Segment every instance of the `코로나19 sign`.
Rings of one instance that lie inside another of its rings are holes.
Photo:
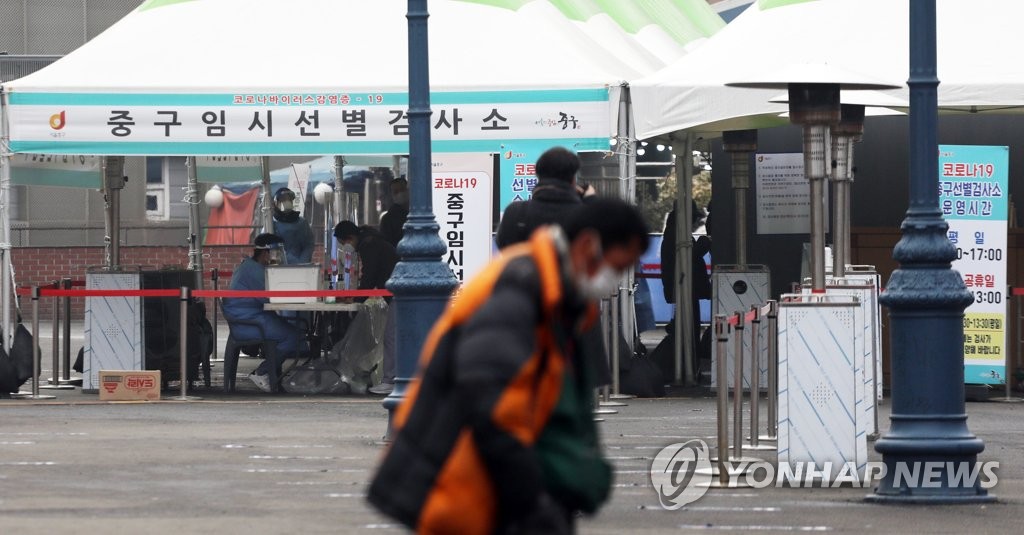
[[[940,145],[939,150],[939,179],[940,207],[949,224],[948,237],[957,249],[957,257],[952,267],[960,273],[975,301],[964,312],[964,340],[965,384],[1003,384],[1006,379],[1005,361],[1006,341],[1008,173],[1008,146],[966,146]]]

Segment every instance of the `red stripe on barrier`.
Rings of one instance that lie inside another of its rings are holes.
[[[196,290],[191,292],[192,296],[199,297],[240,298],[289,297],[339,297],[343,298],[354,297],[388,297],[394,295],[386,290],[306,290],[251,291],[229,290]]]
[[[180,289],[160,289],[138,290],[61,290],[48,289],[40,289],[40,296],[45,297],[179,297],[181,292]],[[31,295],[31,288],[28,293],[23,294],[19,291],[21,295]]]
[[[1015,288],[1011,288],[1011,295],[1016,296],[1020,296],[1024,295],[1024,288],[1019,288],[1013,287]]]
[[[315,297],[319,298],[328,297],[353,298],[370,297],[389,297],[394,294],[386,290],[310,290],[306,291],[294,290],[259,291],[211,290],[199,290],[191,291],[190,295],[194,297],[211,297],[230,298],[234,297],[249,298],[290,297]],[[40,297],[180,297],[181,289],[116,290],[65,290],[46,287],[40,289]],[[18,287],[16,293],[20,296],[32,296],[32,287]]]

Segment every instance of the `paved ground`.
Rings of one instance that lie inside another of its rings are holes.
[[[244,533],[248,534],[402,532],[368,507],[364,499],[365,486],[381,451],[386,418],[377,398],[268,396],[247,386],[230,397],[216,391],[196,392],[205,399],[195,402],[99,403],[94,395],[62,390],[55,401],[0,400],[0,533],[40,534],[89,533]],[[712,489],[706,497],[679,511],[662,510],[647,473],[653,456],[667,444],[695,438],[711,440],[715,432],[714,399],[686,394],[659,400],[634,400],[601,423],[607,451],[617,470],[613,498],[597,517],[581,522],[581,533],[649,533],[771,531],[829,531],[853,533],[1017,533],[1024,513],[1024,454],[1021,450],[1023,404],[968,403],[969,427],[987,442],[983,459],[1000,461],[999,503],[986,505],[910,507],[866,504],[864,489]],[[243,360],[242,367],[251,368],[255,360]]]

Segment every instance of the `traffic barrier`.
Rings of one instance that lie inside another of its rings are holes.
[[[729,476],[742,474],[754,464],[742,462],[756,460],[742,455],[743,449],[762,450],[774,450],[777,446],[769,444],[761,444],[761,440],[776,440],[777,424],[774,420],[777,414],[777,366],[778,362],[777,343],[777,301],[772,300],[761,306],[754,305],[746,312],[738,311],[730,316],[716,315],[713,320],[716,348],[719,355],[725,355],[731,342],[734,346],[732,366],[734,370],[744,370],[745,344],[750,343],[750,371],[757,370],[757,359],[760,349],[758,341],[763,317],[768,319],[767,331],[768,341],[768,395],[766,404],[767,422],[765,435],[760,435],[760,393],[752,389],[750,404],[750,439],[744,439],[742,403],[743,389],[743,373],[734,373],[732,379],[732,438],[729,437],[729,395],[727,387],[717,388],[717,431],[718,446],[717,465],[713,471],[719,478],[713,483],[716,487],[739,488],[738,481],[730,481]],[[724,378],[729,364],[726,358],[715,360],[718,375]]]
[[[32,395],[19,395],[19,399],[52,399],[56,396],[39,395],[39,374],[40,350],[38,342],[39,322],[39,297],[67,298],[74,297],[178,297],[180,302],[180,355],[181,385],[180,396],[172,399],[188,401],[200,398],[188,397],[187,384],[187,340],[188,332],[187,307],[192,298],[212,298],[216,299],[240,297],[249,298],[292,297],[339,298],[388,297],[393,295],[385,290],[277,290],[255,291],[217,290],[191,290],[186,287],[174,289],[122,290],[100,290],[74,289],[73,281],[66,279],[45,288],[36,286],[17,288],[16,293],[20,296],[30,296],[32,304],[33,362]],[[65,337],[66,375],[70,369],[70,313],[65,313]],[[58,378],[57,354],[55,349],[54,360],[54,379]],[[66,299],[65,310],[69,310],[70,304]],[[55,312],[54,325],[58,318]]]

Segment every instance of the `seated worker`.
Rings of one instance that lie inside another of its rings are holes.
[[[226,321],[230,324],[235,320],[255,321],[261,325],[267,338],[277,343],[277,355],[281,361],[287,356],[309,351],[304,331],[273,312],[264,310],[264,304],[269,302],[269,298],[240,298],[224,298],[222,306]],[[267,265],[280,264],[284,253],[282,239],[274,234],[264,233],[257,236],[254,241],[254,250],[252,256],[244,259],[234,271],[229,290],[266,291],[265,274]],[[265,359],[249,377],[254,384],[265,392],[270,392],[269,366],[276,366],[279,373],[282,362],[269,362]],[[231,329],[239,338],[258,338],[260,334],[256,327],[248,325],[231,325]]]
[[[308,222],[294,208],[295,193],[286,187],[277,189],[274,198],[273,229],[275,235],[279,236],[283,241],[287,264],[306,264],[311,263],[314,246],[314,235]]]
[[[358,289],[362,290],[375,289],[383,289],[399,259],[396,249],[377,231],[370,227],[358,227],[351,220],[338,222],[333,232],[340,245],[357,253],[361,264]],[[388,307],[384,337],[382,383],[370,388],[371,393],[381,395],[390,394],[394,387],[395,363],[395,314],[393,305]]]

